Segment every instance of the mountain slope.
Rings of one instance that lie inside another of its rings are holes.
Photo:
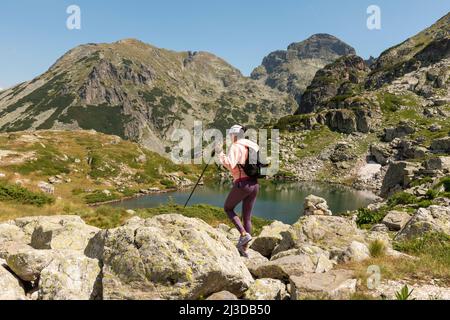
[[[412,182],[416,181],[415,189],[409,191],[415,194],[418,185],[425,181],[434,181],[448,174],[447,158],[442,155],[448,152],[442,144],[449,143],[450,121],[450,57],[449,14],[430,27],[400,44],[384,52],[379,59],[368,68],[362,58],[352,55],[341,57],[318,72],[302,96],[300,106],[294,115],[282,117],[275,126],[282,130],[280,151],[282,172],[288,172],[290,177],[294,176],[302,180],[322,180],[350,184],[356,187],[378,191],[383,190],[382,195],[386,196],[397,191],[414,187]],[[419,188],[426,191],[429,185]]]
[[[313,78],[316,72],[343,55],[355,54],[355,50],[350,46],[333,36],[326,34],[316,34],[301,42],[293,43],[288,46],[287,50],[280,50],[271,53],[263,59],[262,65],[256,68],[252,73],[251,77],[264,83],[270,87],[275,88],[283,92],[287,92],[294,96],[299,103],[300,97]]]
[[[385,82],[389,82],[396,78],[413,71],[421,67],[425,67],[450,56],[450,51],[449,39],[450,35],[450,12],[431,26],[420,32],[416,35],[395,46],[384,51],[372,66],[373,71],[369,77],[367,86],[376,88],[381,87]]]
[[[242,76],[239,71],[221,59],[207,52],[176,52],[157,48],[131,38],[110,44],[87,44],[71,50],[58,60],[47,72],[30,82],[24,83],[0,93],[0,131],[12,131],[46,129],[94,129],[100,132],[117,135],[139,142],[150,149],[163,154],[171,148],[170,136],[175,128],[186,128],[192,130],[194,120],[203,121],[204,125],[224,129],[234,123],[263,124],[294,111],[295,103],[288,95],[268,88],[260,83]]]

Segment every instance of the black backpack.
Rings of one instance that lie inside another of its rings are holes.
[[[255,178],[265,178],[265,174],[262,174],[261,169],[269,166],[260,162],[260,152],[258,151],[257,153],[256,164],[250,164],[250,151],[248,147],[247,146],[248,154],[246,161],[244,165],[239,165],[243,170],[248,177]]]

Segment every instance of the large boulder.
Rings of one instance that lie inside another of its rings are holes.
[[[294,255],[306,254],[309,255],[322,255],[328,258],[329,258],[330,254],[329,252],[317,246],[305,243],[300,246],[301,247],[291,249],[284,251],[282,251],[276,254],[271,257],[271,260],[276,260],[285,256]]]
[[[223,233],[213,228],[201,220],[190,218],[175,214],[168,214],[144,220],[137,220],[118,228],[108,231],[104,240],[103,265],[103,295],[105,299],[197,299],[224,290],[228,291],[239,296],[246,290],[253,281],[252,277],[241,258],[234,244],[229,241]]]
[[[384,165],[388,164],[389,160],[392,156],[392,150],[387,146],[388,145],[376,143],[378,144],[372,144],[370,147],[370,152],[371,156],[375,159],[376,162],[384,166]]]
[[[391,162],[385,175],[380,192],[382,197],[386,197],[395,192],[403,189],[408,186],[412,179],[414,175],[414,173],[417,169],[417,165],[409,162],[401,161]]]
[[[25,243],[26,241],[26,237],[24,232],[19,227],[12,223],[2,223],[4,224],[0,224],[0,242],[3,242],[2,243],[11,241],[14,242],[21,242]]]
[[[446,138],[437,139],[433,140],[432,145],[431,143],[430,149],[435,152],[450,153],[450,137],[444,137]]]
[[[40,223],[51,223],[64,225],[65,224],[84,224],[84,222],[79,216],[73,215],[62,215],[58,216],[38,216],[24,217],[18,218],[14,220],[14,224],[18,227],[24,232],[26,238],[26,242],[28,245],[31,241],[32,235],[36,228]]]
[[[291,300],[297,300],[313,298],[320,299],[348,299],[352,294],[356,292],[356,287],[357,281],[350,270],[334,270],[324,273],[307,273],[300,276],[294,276],[290,277],[291,293]]]
[[[403,228],[410,219],[412,217],[407,213],[402,211],[398,211],[394,210],[393,211],[389,211],[383,219],[382,222],[385,225],[390,229],[388,230],[397,231],[398,231]]]
[[[383,141],[387,142],[391,142],[392,141],[396,138],[401,138],[406,136],[415,132],[415,130],[414,126],[406,122],[401,122],[397,127],[393,127],[387,128],[384,129]]]
[[[396,236],[396,240],[410,239],[416,237],[421,236],[429,232],[439,232],[444,233],[450,235],[450,207],[446,207],[442,206],[433,205],[427,208],[419,208],[417,211],[409,221],[404,227]]]
[[[343,262],[348,262],[350,261],[359,262],[364,260],[370,258],[370,252],[368,247],[363,243],[356,241],[352,241],[345,251],[344,251],[340,257],[340,261]]]
[[[252,272],[255,277],[260,278],[272,278],[286,281],[291,275],[300,275],[306,272],[306,273],[325,272],[333,268],[333,264],[325,255],[317,255],[300,254],[296,255],[284,256],[278,259],[270,261],[260,265],[254,270]]]
[[[33,232],[31,238],[31,246],[37,249],[73,250],[84,251],[88,245],[90,240],[100,231],[100,229],[85,224],[81,218],[75,219],[70,215],[70,218],[59,216],[51,217],[42,217],[35,223]]]
[[[279,280],[266,278],[267,279],[257,279],[250,287],[245,293],[244,297],[248,300],[283,300],[286,296],[286,287],[284,283]]]
[[[278,221],[274,221],[273,223],[267,226],[264,226],[262,231],[259,236],[255,239],[251,245],[251,248],[266,257],[270,257],[273,251],[282,239],[281,233],[287,231],[291,226]]]
[[[340,162],[352,160],[356,158],[354,151],[353,151],[355,147],[352,145],[348,143],[344,142],[341,142],[337,143],[334,149],[332,154],[330,156],[330,160],[335,163]]]
[[[269,261],[269,259],[265,257],[258,252],[252,249],[248,249],[247,251],[248,257],[241,257],[241,258],[248,269],[252,274],[253,269],[254,270],[260,265]]]
[[[304,203],[304,210],[303,215],[307,216],[308,215],[332,215],[332,214],[328,207],[326,200],[320,197],[314,195],[310,195],[305,198]]]
[[[0,242],[0,259],[6,259],[9,254],[15,252],[17,252],[17,250],[29,250],[33,249],[33,248],[26,244],[21,242],[5,241],[7,242]]]
[[[283,239],[277,247],[273,254],[293,248],[299,248],[307,244],[313,244],[323,249],[328,250],[332,248],[340,248],[344,249],[353,241],[360,241],[364,242],[364,233],[362,230],[358,229],[355,222],[345,217],[333,216],[324,216],[313,215],[301,217],[292,227],[289,232],[283,235]]]
[[[6,257],[6,261],[9,268],[21,279],[25,281],[36,281],[39,277],[41,272],[44,268],[48,266],[53,259],[54,253],[50,250],[37,250],[33,248],[26,246],[18,246],[11,248]]]
[[[24,289],[19,280],[12,274],[1,264],[0,265],[0,300],[25,300],[26,298]]]
[[[64,250],[57,253],[49,265],[44,268],[41,272],[39,283],[38,296],[39,300],[89,300],[102,298],[101,287],[101,268],[98,260],[89,258],[82,254],[76,251],[72,251]]]
[[[220,291],[209,296],[206,300],[216,300],[223,301],[234,300],[238,300],[238,298],[232,293],[228,291]]]
[[[434,157],[426,160],[423,164],[426,170],[432,170],[430,171],[439,170],[446,172],[450,172],[450,157],[448,156],[446,157]]]

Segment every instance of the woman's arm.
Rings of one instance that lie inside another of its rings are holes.
[[[222,165],[226,168],[230,170],[234,169],[237,165],[238,164],[239,156],[240,151],[237,145],[233,144],[230,148],[228,155],[227,155],[222,151],[219,155],[219,160]]]

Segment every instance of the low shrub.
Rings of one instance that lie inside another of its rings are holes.
[[[32,205],[40,207],[45,205],[54,203],[54,198],[46,194],[38,192],[34,192],[27,189],[23,187],[16,185],[4,183],[0,183],[0,201],[10,201],[21,204]]]
[[[84,197],[86,203],[88,204],[92,204],[106,202],[116,200],[120,198],[116,193],[112,193],[109,195],[105,194],[102,190],[97,190],[92,193],[88,194]]]
[[[374,258],[376,258],[384,256],[386,251],[386,247],[384,242],[378,239],[371,242],[370,241],[369,247],[370,255]]]
[[[371,227],[371,226],[375,224],[380,223],[385,216],[388,210],[384,207],[377,210],[371,210],[367,208],[362,208],[358,209],[357,217],[356,222],[358,226],[358,227],[367,229]]]

